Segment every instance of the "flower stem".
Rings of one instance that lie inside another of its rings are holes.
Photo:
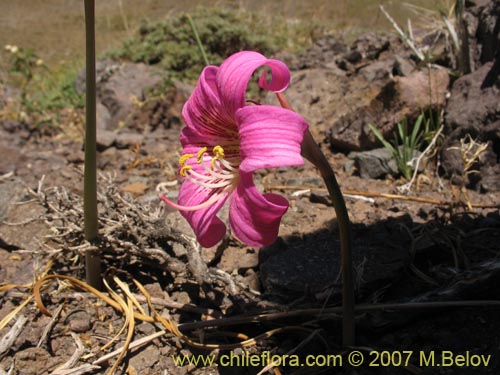
[[[84,0],[85,18],[86,48],[86,110],[85,143],[84,180],[84,191],[83,195],[84,203],[84,225],[85,239],[89,241],[93,241],[97,238],[98,232],[97,196],[96,159],[96,81],[95,58],[95,0]],[[85,255],[85,267],[87,283],[96,288],[100,287],[101,262],[99,250],[88,250]]]
[[[350,221],[344,199],[333,170],[325,156],[318,145],[314,140],[309,130],[306,130],[302,144],[302,156],[304,157],[317,167],[325,183],[333,203],[336,213],[339,228],[341,260],[342,280],[343,312],[343,347],[355,346],[355,318],[354,313],[355,295],[353,275],[352,244],[352,235]],[[293,109],[280,93],[276,93],[282,107],[292,110]]]

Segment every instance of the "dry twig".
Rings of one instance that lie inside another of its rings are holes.
[[[0,341],[0,358],[9,351],[12,346],[24,327],[24,326],[28,320],[24,315],[21,315],[14,324],[9,331]]]

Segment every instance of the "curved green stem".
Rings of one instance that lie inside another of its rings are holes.
[[[342,279],[343,313],[343,347],[354,346],[355,342],[355,319],[354,315],[355,293],[353,274],[352,243],[352,235],[350,221],[344,199],[333,170],[325,156],[318,145],[314,140],[309,130],[306,130],[302,144],[302,156],[308,160],[317,167],[325,183],[333,203],[336,213],[339,228],[341,261]],[[293,110],[281,94],[276,93],[282,107]]]

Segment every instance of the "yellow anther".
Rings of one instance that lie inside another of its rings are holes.
[[[210,167],[213,171],[214,169],[214,167],[215,163],[218,159],[217,155],[216,157],[212,158],[210,165]]]
[[[184,165],[180,170],[180,172],[179,172],[182,177],[185,177],[186,170],[187,171],[189,170],[192,169],[192,166],[188,165]]]
[[[212,151],[214,155],[217,159],[219,158],[223,158],[225,157],[224,150],[220,145],[218,145],[214,147]]]
[[[197,163],[200,164],[204,154],[206,153],[207,149],[207,147],[204,147],[200,149],[197,154]]]
[[[181,167],[184,166],[184,165],[186,161],[194,156],[193,154],[186,154],[182,155],[179,159],[179,164]]]

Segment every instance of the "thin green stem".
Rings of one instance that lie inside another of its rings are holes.
[[[86,52],[86,111],[85,144],[84,181],[84,230],[86,240],[93,241],[97,239],[98,231],[97,194],[96,157],[96,80],[95,57],[95,0],[84,0],[85,16]],[[101,261],[99,251],[91,250],[85,254],[85,266],[87,283],[97,288],[100,288]]]
[[[188,13],[187,18],[192,29],[194,36],[203,58],[205,66],[211,65],[209,63],[209,61],[205,51],[195,24],[191,16]]]
[[[350,221],[344,199],[333,170],[331,166],[312,136],[307,129],[302,144],[302,155],[317,167],[325,183],[333,203],[336,213],[339,230],[342,278],[343,314],[343,347],[355,346],[355,317],[354,313],[355,297],[355,291],[353,273],[352,244],[352,235]],[[278,100],[283,107],[288,109],[293,110],[281,94],[277,93]]]

